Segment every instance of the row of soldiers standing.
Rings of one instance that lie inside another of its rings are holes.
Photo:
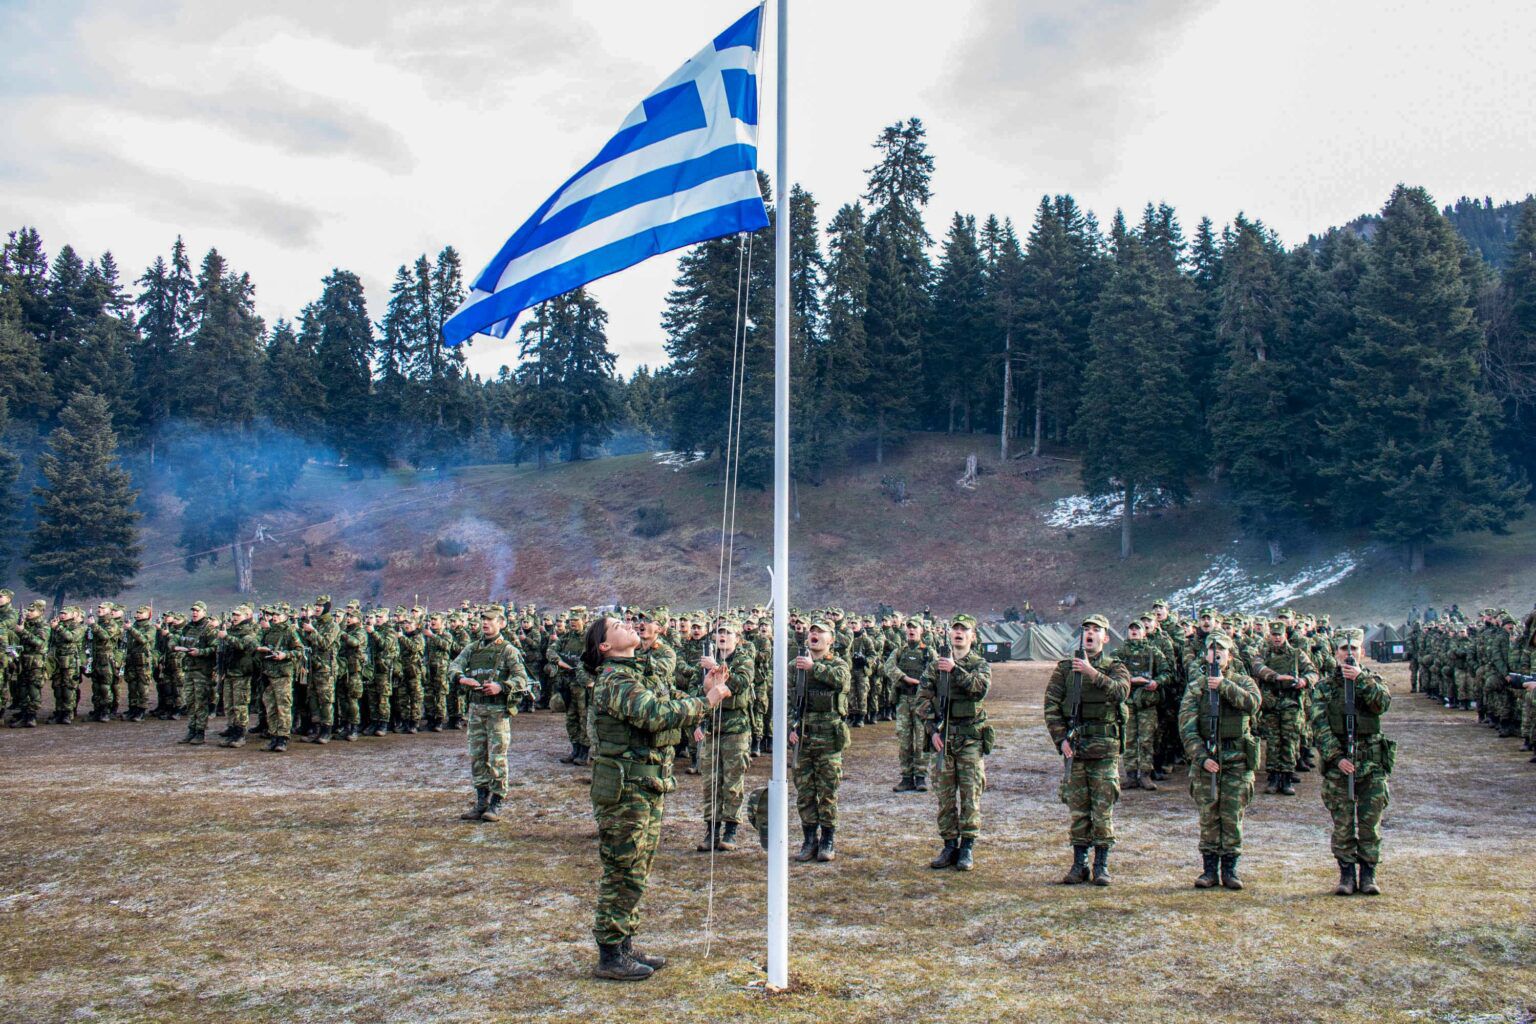
[[[1522,738],[1524,750],[1536,751],[1536,610],[1519,623],[1504,609],[1484,608],[1472,624],[1457,614],[1425,623],[1411,622],[1406,640],[1412,691],[1442,702],[1446,708],[1476,711],[1477,721],[1496,731],[1498,738]]]

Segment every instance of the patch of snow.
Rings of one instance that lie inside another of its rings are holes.
[[[1245,571],[1234,557],[1219,555],[1201,576],[1167,598],[1173,607],[1193,607],[1201,605],[1214,605],[1227,610],[1247,612],[1269,609],[1318,594],[1340,583],[1358,567],[1362,552],[1346,551],[1323,561],[1310,564],[1288,577],[1263,578]]]
[[[674,472],[703,460],[707,457],[705,452],[692,451],[682,452],[669,450],[657,452],[652,455],[653,461],[659,465],[671,467]]]
[[[1119,524],[1123,511],[1123,496],[1107,495],[1096,497],[1084,495],[1072,495],[1056,501],[1045,517],[1046,524],[1057,528],[1104,527]],[[1173,503],[1171,496],[1159,488],[1136,496],[1135,510],[1138,514],[1170,507]]]

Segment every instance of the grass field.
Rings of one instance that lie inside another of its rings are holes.
[[[1530,1021],[1536,1018],[1535,764],[1462,714],[1406,694],[1402,667],[1387,669],[1397,693],[1388,731],[1401,742],[1378,898],[1337,899],[1316,775],[1305,775],[1297,798],[1257,796],[1247,821],[1246,892],[1196,891],[1195,810],[1181,785],[1123,795],[1111,889],[1057,886],[1069,858],[1056,760],[1039,718],[1047,665],[998,666],[990,709],[999,730],[974,873],[933,872],[925,866],[936,847],[932,794],[892,794],[896,747],[890,723],[855,731],[843,790],[838,862],[792,869],[793,989],[773,998],[760,993],[765,858],[754,846],[716,859],[712,927],[707,929],[710,858],[691,851],[699,836],[700,779],[687,777],[671,802],[643,921],[642,944],[674,959],[655,979],[629,986],[591,980],[590,907],[598,865],[583,772],[555,763],[565,744],[562,718],[547,713],[515,719],[510,813],[501,825],[459,823],[468,792],[462,734],[431,734],[316,747],[299,743],[289,755],[174,746],[178,724],[90,725],[0,731],[0,800],[9,811],[0,834],[0,1021],[579,1021],[583,1022],[1228,1021]]]

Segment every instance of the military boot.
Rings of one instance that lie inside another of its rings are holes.
[[[1280,795],[1291,796],[1296,796],[1295,783],[1298,781],[1294,773],[1288,772],[1280,772],[1278,792]]]
[[[750,744],[749,752],[749,756],[753,758],[761,756],[761,744],[759,739],[753,739]]]
[[[863,724],[863,716],[859,714],[850,715],[849,724],[852,728],[861,728]]]
[[[706,821],[706,832],[705,837],[696,848],[696,852],[710,852],[718,847],[719,823]]]
[[[487,808],[489,796],[489,787],[476,787],[476,800],[474,808],[460,815],[460,820],[472,821],[481,820]]]
[[[611,945],[599,943],[599,962],[593,973],[595,977],[609,980],[630,981],[644,980],[654,973],[653,969],[625,955],[620,945],[616,944]]]
[[[30,729],[37,727],[36,712],[29,711],[23,713],[20,725],[21,728]]]
[[[591,765],[590,750],[590,746],[586,745],[578,745],[578,759],[573,763],[577,766],[584,767]]]
[[[716,845],[718,850],[729,852],[737,849],[736,837],[738,829],[738,822],[725,822],[721,835]]]
[[[277,736],[273,736],[269,741],[266,747],[263,748],[264,752],[283,753],[287,752],[288,748],[288,741],[287,737]]]
[[[1273,795],[1277,793],[1279,788],[1279,779],[1280,773],[1277,771],[1271,770],[1267,772],[1267,779],[1264,792],[1269,795]]]
[[[1375,879],[1375,865],[1362,862],[1359,865],[1359,877],[1358,892],[1368,896],[1380,895],[1381,891]]]
[[[238,727],[232,727],[227,736],[220,742],[220,746],[226,748],[237,748],[242,747],[246,744],[245,730]]]
[[[486,807],[481,816],[482,820],[488,822],[500,822],[502,815],[503,797],[493,793],[489,795]]]
[[[435,732],[440,732],[444,731],[444,727],[442,719],[434,717],[429,719],[428,731]]]
[[[1072,866],[1062,880],[1063,885],[1075,885],[1087,881],[1089,877],[1089,870],[1087,865],[1088,845],[1073,845],[1074,858]]]
[[[573,741],[569,754],[559,759],[559,763],[571,765],[576,764],[579,754],[579,747]]]
[[[653,971],[658,971],[666,966],[667,960],[663,956],[647,954],[637,951],[633,948],[632,937],[626,936],[620,945],[621,952],[632,960],[649,968]]]
[[[343,727],[340,737],[343,741],[350,742],[354,742],[358,739],[359,728],[356,723],[350,723]]]
[[[1237,866],[1240,855],[1234,854],[1223,854],[1221,858],[1221,884],[1229,890],[1238,891],[1242,890],[1244,886],[1237,873]]]
[[[311,742],[317,745],[325,745],[330,742],[332,735],[331,727],[322,725],[317,728],[314,736]]]
[[[925,792],[929,790],[926,782],[926,776],[922,774],[914,775],[914,790],[920,792]]]
[[[1091,881],[1096,886],[1107,886],[1112,883],[1107,868],[1109,850],[1108,846],[1095,846],[1094,851],[1094,858]]]
[[[973,855],[974,837],[964,837],[960,839],[955,862],[955,869],[959,871],[970,871],[974,868]]]
[[[1141,787],[1145,791],[1156,792],[1159,788],[1153,780],[1153,773],[1148,773],[1142,776]]]
[[[1212,853],[1202,853],[1204,870],[1202,874],[1195,880],[1194,887],[1201,889],[1207,889],[1215,887],[1219,884],[1219,872],[1220,858],[1218,854]]]
[[[899,783],[893,788],[892,792],[906,792],[915,791],[916,787],[912,776],[903,775]]]
[[[1141,773],[1137,770],[1132,770],[1128,772],[1126,787],[1125,788],[1129,790],[1142,789]]]
[[[815,859],[818,847],[818,830],[816,825],[803,825],[803,845],[793,858],[796,862],[805,863]]]
[[[820,839],[814,859],[819,862],[833,862],[836,858],[835,845],[834,841],[835,833],[835,827],[829,826],[822,826],[820,830]]]
[[[194,738],[198,736],[198,731],[189,726],[184,736],[177,741],[178,744],[185,744],[189,745],[193,743]]]
[[[415,735],[418,731],[418,726],[417,721],[413,720],[405,723],[401,731],[405,734],[410,735]]]
[[[930,868],[937,869],[943,869],[953,867],[956,861],[958,853],[958,842],[954,840],[946,840],[943,848],[939,853],[930,863]]]
[[[1334,895],[1347,896],[1354,894],[1357,888],[1356,877],[1356,865],[1339,859],[1338,863],[1340,870],[1340,880],[1334,891]]]

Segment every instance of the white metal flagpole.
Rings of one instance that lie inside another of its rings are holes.
[[[788,987],[788,908],[787,763],[788,711],[789,524],[790,448],[789,416],[790,404],[790,180],[787,141],[788,85],[787,62],[788,0],[777,0],[777,68],[775,276],[774,527],[773,570],[773,727],[772,771],[769,786],[769,825],[767,899],[767,985],[780,990]]]

